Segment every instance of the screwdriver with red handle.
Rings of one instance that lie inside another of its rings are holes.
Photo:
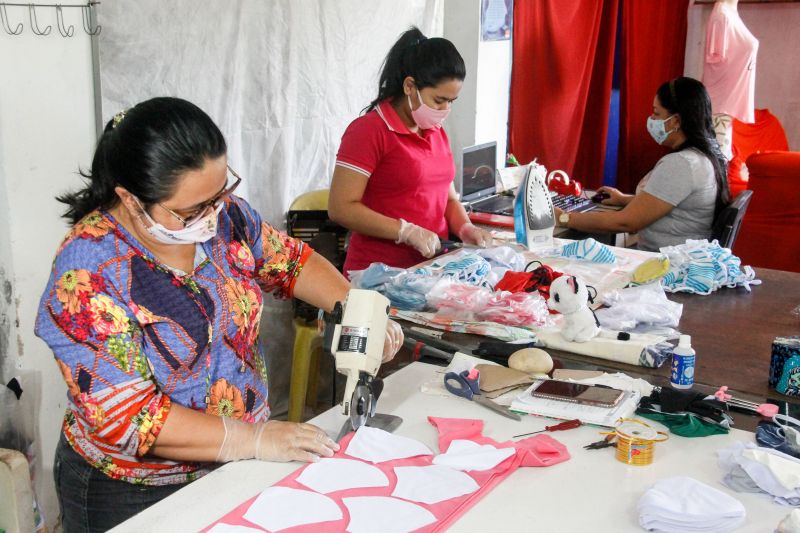
[[[547,426],[543,429],[538,431],[516,435],[511,438],[527,436],[544,432],[551,432],[568,430],[576,428],[581,426],[582,422],[578,419],[574,419],[559,423],[551,426]]]

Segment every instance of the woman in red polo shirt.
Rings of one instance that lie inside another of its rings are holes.
[[[365,109],[366,113],[354,120],[344,133],[338,154],[330,191],[329,212],[331,219],[353,231],[344,267],[345,272],[363,269],[373,262],[382,262],[392,266],[406,268],[433,256],[440,247],[440,238],[447,238],[448,230],[467,243],[486,247],[491,241],[491,235],[470,223],[453,185],[455,170],[448,138],[441,124],[460,92],[466,72],[463,59],[452,43],[444,38],[426,38],[416,27],[404,33],[389,51],[380,76],[378,97]]]

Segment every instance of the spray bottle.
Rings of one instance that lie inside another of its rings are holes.
[[[688,335],[680,335],[679,344],[673,349],[672,364],[670,382],[672,387],[678,389],[689,389],[693,387],[696,356],[695,352],[691,346],[691,337]]]

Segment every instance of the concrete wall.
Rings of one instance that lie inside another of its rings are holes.
[[[507,143],[507,129],[511,64],[511,40],[482,42],[480,36],[481,0],[445,0],[444,17],[444,37],[452,41],[464,59],[467,73],[462,90],[445,124],[456,163],[458,181],[461,174],[461,154],[464,147],[492,141],[497,141],[497,168],[504,166]]]
[[[54,8],[38,8],[37,13],[40,28],[52,24],[50,36],[37,36],[31,32],[26,8],[6,7],[11,23],[24,22],[23,33],[15,37],[0,31],[0,224],[0,380],[4,383],[14,376],[21,375],[25,411],[32,414],[30,430],[36,440],[35,479],[34,485],[51,531],[57,517],[57,505],[52,478],[53,456],[66,403],[66,388],[48,347],[32,334],[39,299],[47,280],[55,250],[68,228],[58,214],[64,209],[53,199],[56,193],[78,186],[77,168],[90,165],[95,141],[94,108],[90,39],[82,30],[81,13],[76,9],[64,9],[65,24],[75,26],[73,38],[64,38],[58,33]]]

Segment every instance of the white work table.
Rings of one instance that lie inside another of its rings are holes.
[[[637,502],[646,489],[659,479],[679,475],[690,476],[737,498],[747,508],[747,520],[740,532],[771,532],[792,508],[773,503],[771,498],[763,494],[737,493],[720,484],[724,472],[717,466],[716,451],[736,441],[754,442],[753,433],[733,429],[730,434],[690,439],[672,435],[667,442],[656,445],[654,464],[642,467],[630,466],[615,460],[613,448],[589,451],[581,447],[602,438],[598,428],[582,427],[577,429],[549,434],[567,446],[572,458],[567,462],[544,468],[521,468],[490,492],[451,527],[450,531],[548,531],[575,532],[594,531],[609,532],[644,531],[638,524]],[[115,533],[180,532],[197,531],[209,525],[237,506],[300,467],[299,463],[272,463],[253,460],[227,464],[115,528]],[[437,452],[437,431],[427,420],[427,416],[485,419],[484,435],[503,442],[516,434],[542,429],[553,421],[528,415],[519,422],[502,417],[481,406],[456,397],[432,396],[419,392],[419,385],[442,373],[443,368],[421,363],[414,363],[389,377],[377,411],[400,415],[405,420],[395,433],[417,439]],[[310,420],[335,437],[345,419],[336,407]]]

